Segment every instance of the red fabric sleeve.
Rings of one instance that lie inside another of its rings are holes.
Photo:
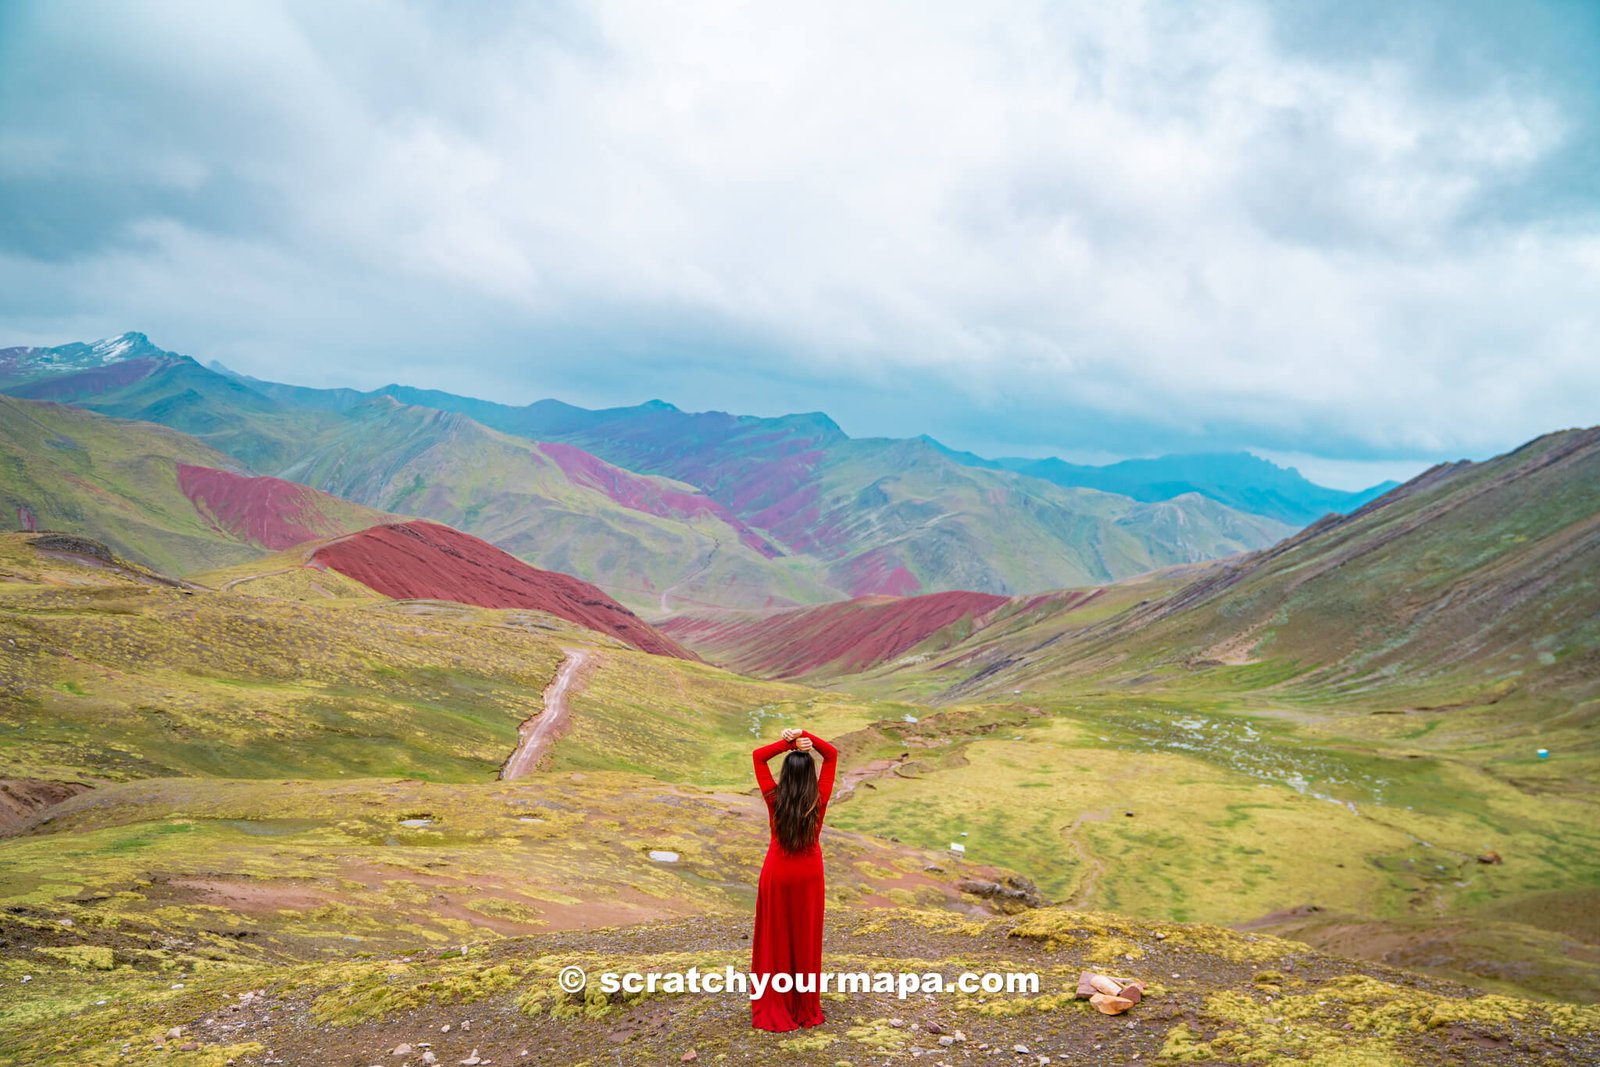
[[[793,747],[793,743],[781,739],[767,745],[759,747],[753,751],[754,772],[764,798],[769,799],[777,787],[767,762],[774,756]]]
[[[828,742],[802,729],[801,735],[811,739],[814,748],[822,757],[823,762],[819,777],[818,788],[819,824],[826,813],[826,809],[834,785],[837,762],[837,749]]]

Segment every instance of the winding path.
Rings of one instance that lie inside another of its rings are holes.
[[[512,780],[523,777],[535,767],[550,745],[565,727],[569,718],[568,692],[579,673],[595,656],[591,650],[564,648],[565,658],[543,693],[541,713],[526,719],[520,727],[520,739],[516,748],[502,767],[498,777],[502,780]]]
[[[307,568],[326,571],[326,567],[315,564],[313,560],[315,555],[321,548],[347,540],[356,535],[352,533],[329,538],[316,540],[305,547],[300,564],[289,565],[228,580],[219,587],[219,592],[227,592],[245,582]]]

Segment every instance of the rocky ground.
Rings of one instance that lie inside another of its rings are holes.
[[[596,989],[601,972],[738,968],[748,960],[748,918],[734,915],[488,941],[424,955],[355,959],[295,966],[205,970],[142,982],[134,967],[84,968],[70,979],[85,1008],[74,1020],[15,1026],[0,1039],[0,1063],[328,1065],[745,1063],[876,1064],[921,1061],[950,1064],[1136,1064],[1192,1061],[1342,1064],[1574,1064],[1600,1061],[1600,1009],[1523,1001],[1317,953],[1297,943],[1200,926],[1137,923],[1049,907],[989,921],[908,909],[842,909],[832,914],[825,945],[827,963],[838,970],[1033,971],[1041,977],[1037,996],[829,994],[824,1026],[787,1035],[750,1030],[748,1002],[740,995],[647,994],[605,997]],[[1150,985],[1145,999],[1121,1016],[1101,1015],[1074,994],[1078,973],[1087,967],[1138,978]],[[573,964],[590,972],[591,986],[583,995],[560,992],[555,974]]]

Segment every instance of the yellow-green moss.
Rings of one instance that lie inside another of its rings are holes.
[[[340,984],[315,998],[312,1004],[312,1016],[319,1022],[336,1027],[383,1018],[398,1011],[412,1010],[432,1002],[443,1004],[471,1002],[515,987],[523,978],[518,968],[510,963],[486,967],[444,964],[430,977],[424,977],[411,967],[395,964],[348,964],[335,968],[337,975],[320,968],[319,981],[336,980]]]
[[[846,1038],[881,1053],[890,1054],[897,1052],[906,1047],[910,1041],[909,1035],[901,1028],[891,1026],[886,1018],[880,1018],[861,1022],[847,1030],[845,1034]]]
[[[988,995],[981,1000],[975,997],[962,997],[952,1002],[952,1009],[958,1013],[970,1013],[999,1018],[1015,1017],[1031,1013],[1047,1013],[1069,1010],[1084,1010],[1089,1008],[1088,1001],[1077,998],[1075,992],[1021,996]]]
[[[1009,935],[1040,940],[1052,951],[1064,948],[1075,949],[1083,962],[1116,965],[1145,956],[1143,941],[1153,938],[1154,927],[1109,914],[1054,907],[1032,910],[1015,919]],[[1255,962],[1279,958],[1290,953],[1305,951],[1305,946],[1270,936],[1238,933],[1219,927],[1202,924],[1167,924],[1159,925],[1165,946],[1192,949],[1235,962]]]
[[[109,971],[115,966],[112,950],[108,947],[87,945],[77,946],[49,947],[36,948],[36,952],[67,963],[79,969]]]
[[[1216,1031],[1208,1041],[1182,1023],[1169,1032],[1161,1057],[1176,1062],[1214,1059],[1242,1063],[1273,1063],[1288,1059],[1331,1067],[1364,1067],[1401,1062],[1404,1038],[1440,1027],[1458,1024],[1492,1033],[1509,1021],[1542,1017],[1558,1028],[1575,1031],[1591,1029],[1600,1023],[1600,1008],[1540,1004],[1496,995],[1451,997],[1387,983],[1365,975],[1344,976],[1312,985],[1272,972],[1259,972],[1250,991],[1222,990],[1208,995],[1201,1014]],[[1272,978],[1304,990],[1267,998],[1267,991],[1279,988]]]
[[[855,932],[858,937],[912,927],[932,933],[975,936],[988,929],[991,921],[974,921],[948,911],[906,907],[895,909],[884,909],[857,926]]]

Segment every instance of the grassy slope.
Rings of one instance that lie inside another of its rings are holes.
[[[0,623],[6,644],[22,653],[1,663],[8,729],[0,745],[11,775],[30,778],[89,777],[114,780],[186,774],[247,777],[384,774],[450,779],[493,773],[561,655],[550,637],[509,626],[475,625],[471,608],[421,617],[406,605],[377,600],[330,601],[319,604],[180,590],[107,575],[88,575],[69,561],[42,570],[24,535],[6,535],[0,565],[13,577],[0,584]]]
[[[239,563],[261,554],[261,548],[222,530],[198,511],[180,489],[176,467],[179,462],[211,467],[233,467],[233,460],[190,437],[161,426],[107,418],[69,406],[0,396],[0,504],[6,528],[16,528],[19,507],[32,511],[40,529],[61,529],[101,539],[122,555],[175,574]],[[379,514],[343,501],[326,499],[327,518],[355,528],[380,518]]]
[[[428,602],[396,603],[320,586],[320,575],[276,587],[277,596],[249,595],[253,582],[226,593],[183,590],[146,581],[141,575],[38,554],[25,534],[0,537],[0,643],[19,654],[4,658],[0,686],[6,697],[0,755],[13,778],[89,780],[102,788],[80,799],[91,824],[118,809],[116,784],[170,778],[345,781],[374,776],[472,786],[491,783],[569,644],[596,646],[600,660],[573,698],[574,726],[558,748],[554,768],[612,775],[619,796],[649,780],[745,794],[751,787],[749,749],[800,719],[827,733],[844,733],[902,708],[827,697],[802,687],[750,681],[703,665],[648,656],[533,611],[494,611]],[[269,792],[241,793],[260,805],[302,802]],[[183,806],[204,802],[206,786],[182,786]],[[151,801],[140,820],[158,818],[160,803]]]
[[[1600,841],[1592,799],[1529,795],[1464,761],[1433,753],[1317,735],[1282,723],[1192,701],[1102,698],[1041,708],[1036,722],[955,747],[931,745],[912,764],[840,810],[839,825],[930,847],[961,841],[969,857],[1028,872],[1055,898],[1139,917],[1237,923],[1308,904],[1337,914],[1399,924],[1447,921],[1505,925],[1458,955],[1436,951],[1430,965],[1457,977],[1591,1001],[1600,998],[1600,969],[1593,961],[1593,932],[1526,905],[1546,893],[1594,903],[1600,878]],[[937,718],[901,728],[909,742],[937,729]],[[1492,849],[1507,857],[1504,865],[1481,865],[1475,858]]]

